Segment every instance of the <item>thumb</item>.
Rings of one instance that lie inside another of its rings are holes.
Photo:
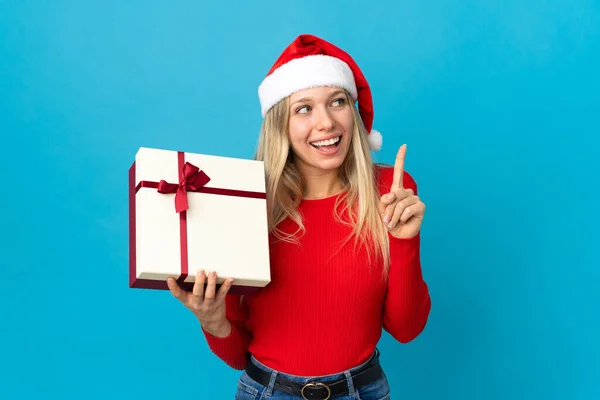
[[[388,205],[393,203],[396,199],[396,195],[394,192],[390,192],[381,196],[381,200],[384,204]]]
[[[184,301],[186,297],[186,293],[178,284],[175,280],[175,279],[170,277],[168,278],[167,279],[167,284],[170,291],[172,295],[181,301],[184,302]]]
[[[388,205],[392,204],[396,199],[395,193],[391,192],[385,194],[380,197],[379,206],[379,212],[381,213],[385,212],[386,209]]]

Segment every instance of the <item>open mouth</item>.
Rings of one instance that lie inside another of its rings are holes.
[[[316,148],[320,150],[331,150],[336,148],[340,144],[341,140],[341,135],[336,137],[325,140],[320,141],[310,142],[311,145]]]

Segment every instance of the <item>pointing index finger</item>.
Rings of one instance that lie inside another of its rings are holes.
[[[404,167],[404,163],[406,155],[406,148],[407,148],[406,144],[403,144],[398,151],[395,162],[394,169],[392,185],[392,189],[397,189],[404,188],[403,183]]]

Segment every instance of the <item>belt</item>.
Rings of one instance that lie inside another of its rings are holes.
[[[306,400],[328,400],[340,395],[349,394],[348,382],[346,378],[331,382],[326,383],[315,381],[311,381],[305,384],[290,380],[278,375],[274,384],[274,389],[283,392],[300,397]],[[357,389],[366,385],[381,377],[383,372],[379,363],[377,362],[379,358],[379,352],[376,348],[376,353],[367,364],[358,369],[351,374],[354,388]],[[264,386],[269,386],[272,372],[268,372],[258,367],[249,359],[245,370],[249,377]]]

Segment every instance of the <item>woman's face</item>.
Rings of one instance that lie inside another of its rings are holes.
[[[336,169],[341,166],[349,150],[354,127],[353,114],[351,109],[353,105],[348,102],[345,92],[341,88],[321,87],[302,90],[291,95],[289,101],[290,112],[289,125],[289,138],[298,168],[306,172],[310,171],[319,172]]]

